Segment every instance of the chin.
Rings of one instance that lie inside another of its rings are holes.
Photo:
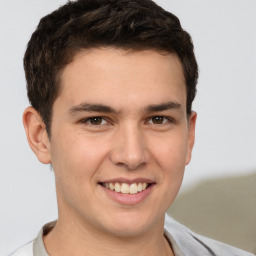
[[[146,232],[151,229],[158,223],[159,223],[159,220],[155,219],[150,213],[150,211],[148,214],[144,215],[136,213],[130,214],[126,212],[126,213],[122,214],[118,214],[120,215],[113,217],[112,215],[109,221],[105,222],[105,227],[108,231],[110,233],[116,236],[123,237],[135,237],[140,235]]]
[[[130,238],[139,236],[146,232],[147,230],[146,226],[132,226],[124,225],[116,227],[118,226],[113,227],[113,226],[108,229],[108,233],[113,235],[117,237],[121,237]]]

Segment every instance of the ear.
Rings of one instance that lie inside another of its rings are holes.
[[[195,127],[196,125],[197,113],[193,111],[192,112],[189,117],[188,122],[188,140],[186,161],[186,165],[189,164],[190,160],[191,160],[192,150],[194,145],[195,139]]]
[[[44,122],[43,122],[41,117],[37,111],[33,108],[29,107],[25,109],[23,116],[23,124],[26,132],[27,138],[29,145],[32,150],[36,155],[39,161],[45,164],[47,164],[51,163],[50,152],[50,143]]]

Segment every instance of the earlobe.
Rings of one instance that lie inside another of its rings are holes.
[[[23,116],[23,123],[26,133],[28,142],[32,150],[36,155],[39,161],[45,164],[47,164],[51,163],[50,152],[50,143],[44,122],[42,121],[41,117],[37,111],[32,107],[29,107],[25,109]]]
[[[192,112],[189,118],[188,123],[188,146],[187,150],[186,165],[188,165],[191,159],[192,152],[195,140],[195,127],[196,125],[197,113],[193,111]]]

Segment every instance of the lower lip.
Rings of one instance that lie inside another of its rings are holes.
[[[101,185],[99,185],[107,195],[109,197],[113,200],[120,204],[129,205],[135,205],[140,203],[146,199],[149,196],[153,189],[154,185],[155,184],[151,184],[149,187],[142,191],[135,194],[124,194],[117,192],[111,190]]]

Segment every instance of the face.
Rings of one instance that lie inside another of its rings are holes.
[[[67,221],[72,219],[87,227],[100,231],[123,236],[132,236],[148,231],[162,223],[165,212],[176,196],[182,181],[185,165],[189,162],[194,140],[195,113],[188,118],[186,112],[186,90],[181,64],[178,58],[173,55],[162,55],[154,51],[128,52],[122,50],[107,48],[102,48],[79,53],[69,65],[64,69],[61,82],[62,86],[61,94],[54,102],[51,131],[51,138],[49,142],[49,157],[55,173],[59,212],[59,218]]]

